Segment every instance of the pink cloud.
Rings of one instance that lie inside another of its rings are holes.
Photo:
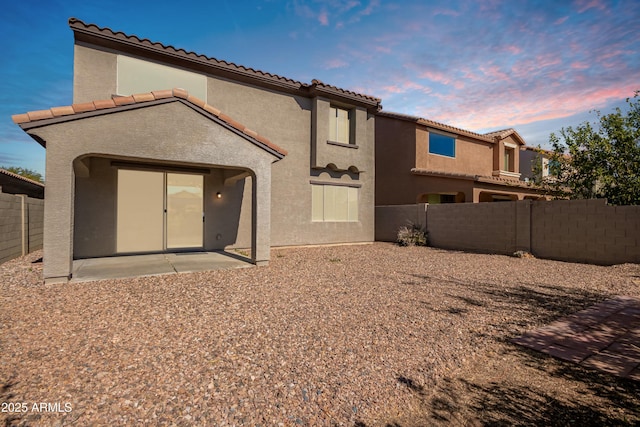
[[[574,3],[577,9],[577,13],[582,13],[588,10],[593,8],[601,10],[607,10],[607,7],[602,0],[576,0]]]
[[[460,16],[461,12],[450,9],[446,9],[438,8],[433,10],[432,10],[431,14],[434,16],[438,15],[451,16],[455,17]]]
[[[384,46],[375,46],[374,49],[378,52],[386,53],[388,54],[392,52],[392,49],[388,47]]]
[[[427,79],[439,83],[446,85],[450,83],[451,79],[449,75],[441,72],[435,71],[424,71],[419,74],[418,78]]]
[[[427,79],[433,82],[439,83],[448,86],[452,86],[456,89],[461,90],[465,87],[464,81],[450,74],[446,74],[441,72],[433,71],[424,71],[419,74],[419,78],[423,79]]]
[[[360,15],[365,16],[367,16],[371,14],[374,10],[376,8],[380,5],[380,1],[378,0],[371,0],[365,9],[360,12]]]
[[[327,12],[326,11],[322,11],[318,16],[318,21],[319,21],[321,25],[325,26],[329,25],[329,21]]]
[[[406,89],[398,85],[389,85],[385,86],[382,86],[382,90],[388,93],[398,94],[407,92],[406,91]]]
[[[349,65],[346,61],[343,60],[338,58],[334,58],[329,60],[325,62],[325,69],[332,69],[341,68],[345,67]]]
[[[406,78],[397,76],[395,77],[391,77],[390,79],[393,83],[386,85],[381,87],[383,93],[378,94],[377,96],[382,96],[384,99],[384,96],[395,94],[395,95],[400,94],[415,92],[419,92],[425,94],[431,94],[432,92],[431,88]],[[377,88],[374,92],[378,92]]]
[[[536,62],[538,67],[549,67],[557,65],[561,63],[561,59],[560,58],[557,54],[549,53],[550,54],[545,54],[537,56],[535,59]]]
[[[503,49],[508,52],[515,55],[522,53],[522,48],[518,47],[520,46],[512,45],[508,45],[507,47],[506,45]]]
[[[564,23],[569,17],[570,16],[565,16],[558,19],[553,23],[556,25],[560,25]]]
[[[579,70],[588,69],[589,67],[589,65],[583,62],[578,61],[574,61],[576,62],[571,63],[570,68],[572,69]]]
[[[433,95],[442,101],[431,107],[425,106],[418,108],[418,114],[427,118],[470,130],[484,129],[494,127],[508,127],[546,120],[568,117],[580,112],[603,107],[612,102],[632,96],[636,88],[634,84],[630,84],[616,88],[592,88],[584,89],[586,84],[581,87],[565,88],[562,96],[554,96],[553,88],[545,90],[544,84],[534,92],[520,92],[516,90],[492,91],[473,94],[462,101],[457,94],[439,96]]]
[[[505,81],[510,80],[510,76],[503,72],[499,66],[495,65],[492,65],[487,67],[480,67],[479,69],[487,76],[492,79]]]

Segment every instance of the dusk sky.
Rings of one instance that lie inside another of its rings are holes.
[[[45,150],[12,122],[10,115],[71,104],[73,85],[73,35],[66,22],[71,17],[132,35],[305,82],[315,80],[381,98],[384,110],[414,115],[482,133],[513,126],[529,145],[547,145],[550,132],[596,118],[588,112],[596,108],[606,114],[640,89],[640,1],[575,0],[533,1],[508,0],[470,1],[301,0],[281,1],[160,1],[24,0],[4,3],[0,19],[0,39],[4,48],[0,71],[0,165],[28,167],[44,174]]]

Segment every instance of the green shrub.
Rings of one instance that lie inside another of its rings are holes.
[[[419,225],[415,224],[411,224],[407,226],[403,226],[398,230],[397,237],[397,243],[401,246],[427,246],[428,242],[428,232]]]

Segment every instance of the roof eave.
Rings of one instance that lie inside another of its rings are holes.
[[[46,142],[38,135],[28,132],[38,128],[109,114],[174,102],[179,102],[191,108],[196,112],[201,114],[257,146],[263,149],[280,160],[287,156],[287,151],[277,146],[255,132],[245,127],[216,109],[195,98],[188,96],[188,93],[180,89],[173,89],[170,96],[157,92],[159,98],[148,100],[142,100],[120,105],[115,105],[108,108],[96,108],[94,102],[94,109],[90,110],[57,116],[53,115],[52,110],[48,117],[31,120],[29,117],[30,113],[13,116],[14,122],[46,149]],[[48,110],[44,110],[36,113],[44,113]],[[125,99],[134,97],[121,97]]]
[[[125,53],[130,52],[154,59],[167,61],[167,57],[171,59],[170,63],[177,65],[191,64],[192,67],[210,74],[246,83],[308,97],[312,97],[319,94],[351,104],[360,105],[372,111],[377,111],[381,109],[380,99],[327,85],[307,84],[291,79],[273,74],[260,71],[202,55],[154,42],[121,32],[114,32],[107,28],[100,28],[93,24],[87,24],[75,18],[71,18],[68,23],[74,34],[75,41],[123,52],[122,46],[126,46]]]
[[[76,33],[75,40],[86,43],[116,50],[122,50],[121,46],[125,45],[129,47],[131,51],[135,51],[145,56],[171,58],[178,61],[191,63],[200,69],[205,68],[209,73],[223,77],[277,89],[289,92],[299,92],[303,87],[302,83],[296,82],[284,81],[242,70],[236,69],[219,64],[213,63],[208,60],[204,59],[195,58],[185,54],[163,50],[121,38],[93,32],[74,29]]]

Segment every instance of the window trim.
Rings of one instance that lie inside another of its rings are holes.
[[[344,143],[328,140],[325,142],[330,145],[340,146],[341,147],[354,149],[358,149],[359,147],[358,145],[350,143]]]

